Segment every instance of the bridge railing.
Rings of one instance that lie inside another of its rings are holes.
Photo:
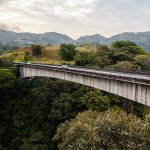
[[[78,68],[83,69],[94,70],[92,69],[99,71],[104,71],[117,72],[121,73],[134,74],[146,75],[150,75],[150,72],[144,72],[138,71],[134,70],[136,71],[132,71],[128,70],[130,71],[122,70],[116,70],[108,68],[104,68],[90,67],[80,66],[68,65],[68,67],[73,69],[74,68]],[[53,64],[49,64],[43,63],[45,64],[37,63],[31,63],[29,64],[38,65],[47,65],[51,66],[62,67],[62,65]],[[29,63],[13,63],[19,65],[27,64]],[[61,68],[65,70],[68,68]]]
[[[62,66],[58,65],[48,64],[32,63],[33,64],[25,63],[17,63],[17,65],[24,66],[34,67],[39,68],[46,69],[50,69],[54,70],[67,72],[80,74],[84,75],[100,77],[109,79],[118,80],[124,81],[137,83],[150,85],[150,76],[149,74],[141,73],[141,74],[133,72],[132,73],[126,72],[120,72],[112,70],[109,70],[101,68],[100,69],[96,68],[80,67],[75,67],[69,66],[69,68],[63,68]]]

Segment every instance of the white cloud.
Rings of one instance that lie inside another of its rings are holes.
[[[150,0],[25,0],[0,0],[0,13],[1,11],[0,20],[9,26],[20,26],[23,31],[35,32],[39,32],[54,31],[64,33],[70,36],[74,37],[78,37],[81,35],[99,33],[108,36],[122,32],[127,32],[131,31],[135,32],[141,31],[150,30],[150,19],[149,21],[150,13]]]
[[[64,0],[61,4],[61,0],[56,0],[53,6],[53,11],[55,16],[56,15],[63,18],[69,18],[76,17],[73,19],[81,20],[79,19],[84,19],[84,17],[93,11],[94,11],[94,8],[96,4],[96,0]]]
[[[19,32],[17,31],[21,31],[20,27],[13,25],[8,25],[2,22],[0,24],[0,29],[9,30]]]

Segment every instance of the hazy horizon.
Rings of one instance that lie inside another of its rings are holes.
[[[122,34],[125,33],[136,33],[134,34],[139,33],[150,32],[150,31],[136,32],[126,32],[118,33],[108,37],[98,33],[92,34],[81,35],[80,37],[75,38],[71,37],[71,36],[64,33],[60,33],[56,31],[50,31],[38,33],[31,32],[27,32],[19,31],[21,32],[17,31],[14,31],[6,29],[0,29],[2,30],[11,31],[9,32],[13,31],[11,32],[21,33],[25,33],[38,34],[42,34],[47,33],[51,32],[49,33],[54,32],[60,34],[66,35],[67,36],[73,39],[74,40],[76,40],[80,38],[81,37],[88,36],[98,35],[102,36],[106,38],[110,38],[116,35]]]
[[[114,35],[126,32],[141,32],[150,31],[150,19],[149,21],[150,13],[150,1],[146,0],[94,0],[34,0],[0,0],[0,9],[1,13],[0,18],[0,29],[4,29],[19,32],[41,33],[50,32],[55,32],[67,35],[72,38],[75,39],[85,35],[90,35],[99,34],[104,36],[108,38]]]

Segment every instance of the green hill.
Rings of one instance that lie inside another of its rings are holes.
[[[111,45],[113,42],[123,40],[131,41],[135,43],[139,46],[143,47],[145,51],[150,51],[150,31],[146,32],[141,32],[137,33],[131,32],[128,33],[128,32],[115,35],[109,38],[107,38],[98,34],[93,35],[83,36],[79,38],[76,40],[74,40],[66,35],[54,32],[49,32],[41,34],[27,33],[18,33],[10,31],[4,30],[0,30],[0,50],[3,49],[1,45],[4,44],[8,44],[8,43],[14,46],[15,45],[20,47],[24,46],[28,46],[32,44],[41,44],[45,45],[49,44],[53,45],[57,45],[57,46],[63,43],[67,43],[65,44],[71,43],[75,45],[81,45],[89,43],[89,44],[93,45],[100,44]]]
[[[58,52],[59,46],[44,46],[42,52],[42,53],[39,57],[32,59],[31,58],[31,62],[41,63],[56,64],[72,64],[75,62],[73,61],[65,61],[60,58],[58,54]],[[13,57],[15,62],[19,62],[23,61],[26,51],[27,52],[31,53],[31,47],[29,46],[30,47],[25,47],[18,49],[14,51],[0,56],[1,57],[5,57],[5,58],[9,57]],[[76,50],[83,51],[87,51],[87,49],[83,47],[77,47]]]

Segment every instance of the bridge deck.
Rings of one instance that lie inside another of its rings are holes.
[[[26,63],[20,64],[20,63],[17,65],[29,66],[27,67],[42,68],[56,70],[62,71],[64,72],[68,72],[81,74],[91,76],[95,76],[99,77],[112,79],[116,80],[120,80],[122,81],[138,83],[148,85],[150,85],[150,75],[149,73],[145,73],[123,72],[111,70],[100,69],[86,68],[75,67],[63,68],[62,66],[56,65],[39,64],[30,64]]]

